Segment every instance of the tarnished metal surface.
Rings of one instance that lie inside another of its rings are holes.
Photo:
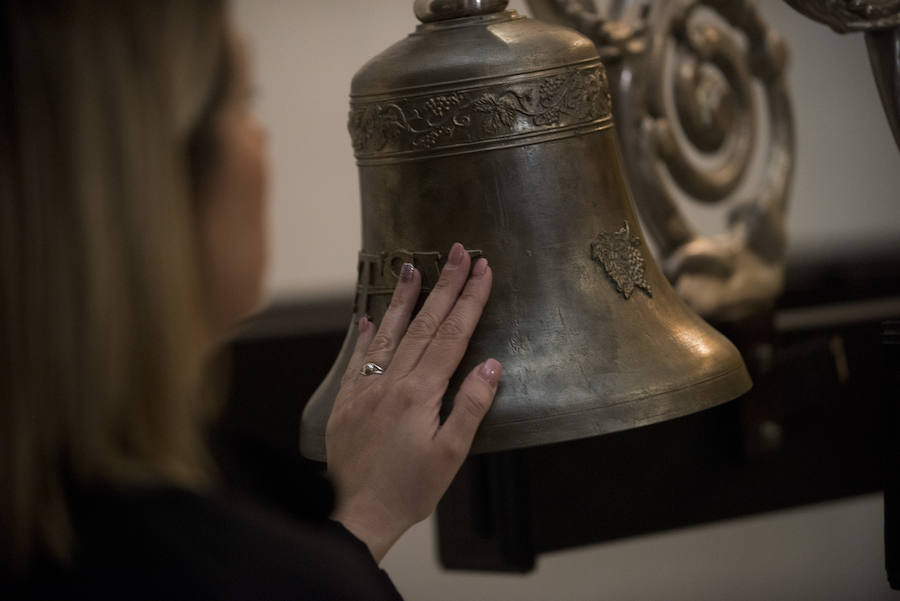
[[[610,74],[615,117],[630,181],[643,222],[655,246],[665,271],[684,299],[706,318],[737,320],[769,307],[783,288],[786,210],[793,170],[793,122],[785,78],[786,46],[775,31],[763,21],[754,4],[746,0],[668,0],[664,2],[625,1],[605,4],[604,11],[583,0],[528,0],[536,15],[575,27],[596,41]],[[719,211],[724,221],[721,232],[699,231],[684,214],[689,204]]]
[[[892,29],[900,26],[900,0],[784,0],[792,7],[810,18],[827,25],[839,33]]]
[[[578,33],[504,12],[428,22],[364,66],[352,84],[349,127],[359,166],[363,233],[356,304],[345,344],[332,370],[305,408],[301,429],[301,449],[308,458],[324,459],[324,428],[356,338],[355,320],[365,313],[377,322],[382,318],[403,262],[411,261],[421,270],[425,290],[434,285],[447,248],[456,240],[489,259],[495,276],[492,296],[457,374],[465,374],[482,360],[493,356],[504,364],[504,376],[496,400],[475,438],[473,452],[495,451],[567,440],[637,427],[700,410],[738,396],[751,386],[743,362],[733,346],[680,301],[659,269],[646,246],[630,196],[613,127],[606,78],[594,45]],[[444,401],[449,404],[462,378],[455,375]]]

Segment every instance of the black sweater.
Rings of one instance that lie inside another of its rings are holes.
[[[276,600],[397,600],[401,598],[385,573],[378,568],[366,546],[338,523],[327,519],[334,501],[331,486],[314,469],[296,460],[247,443],[224,462],[230,465],[231,485],[215,495],[203,495],[172,487],[79,490],[70,496],[77,542],[72,565],[64,566],[42,559],[25,578],[6,574],[0,592],[3,599]]]

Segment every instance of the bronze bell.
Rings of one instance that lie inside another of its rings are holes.
[[[383,316],[403,262],[412,262],[423,274],[423,296],[437,278],[447,250],[455,240],[489,259],[494,272],[493,293],[468,350],[444,398],[449,404],[463,376],[480,361],[493,356],[505,365],[500,390],[474,441],[472,452],[498,451],[574,439],[628,429],[685,415],[737,397],[752,385],[742,360],[734,346],[683,304],[665,279],[646,246],[625,178],[613,124],[606,75],[593,42],[572,30],[526,18],[506,9],[507,0],[417,0],[414,12],[423,23],[411,34],[368,62],[353,78],[349,127],[359,168],[362,215],[362,245],[356,301],[348,334],[335,364],[306,407],[301,424],[301,451],[309,458],[325,460],[325,426],[356,338],[356,320],[365,314],[378,324]]]

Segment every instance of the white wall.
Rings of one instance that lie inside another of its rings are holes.
[[[407,601],[776,601],[896,601],[900,594],[890,591],[885,579],[882,539],[882,501],[879,494],[866,497],[691,528],[540,556],[536,571],[529,575],[494,575],[442,571],[433,556],[433,524],[429,521],[413,529],[392,550],[383,563]]]
[[[566,600],[571,599],[691,600],[756,599],[876,600],[890,598],[883,575],[880,496],[868,497],[554,554],[542,558],[535,574],[526,577],[476,576],[440,572],[434,558],[431,521],[415,528],[389,555],[384,564],[408,599]],[[269,127],[273,170],[271,201],[272,259],[267,287],[269,298],[350,296],[355,280],[360,227],[356,175],[346,123],[348,86],[353,73],[369,58],[413,29],[412,0],[233,0],[236,22],[252,43],[259,89],[258,113]],[[762,8],[788,40],[793,54],[790,75],[797,125],[797,166],[789,225],[795,253],[827,245],[857,244],[861,241],[900,239],[900,159],[878,101],[861,36],[841,37],[793,12],[781,0],[762,0]],[[513,1],[510,6],[526,13],[523,0]]]

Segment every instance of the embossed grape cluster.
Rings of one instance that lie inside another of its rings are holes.
[[[550,101],[567,81],[565,75],[546,79],[540,84],[539,93],[542,103],[546,101]]]
[[[433,114],[438,117],[442,117],[448,111],[460,103],[460,97],[456,94],[452,94],[454,95],[432,97],[425,102],[424,107]]]
[[[453,127],[446,126],[442,127],[436,128],[421,136],[420,136],[413,141],[413,147],[427,150],[434,146],[442,137],[448,137],[453,135],[454,131]]]
[[[652,288],[645,278],[644,260],[641,251],[640,239],[632,234],[627,220],[621,228],[614,233],[601,232],[591,244],[591,257],[603,266],[608,275],[613,281],[617,289],[626,299],[630,298],[636,287],[646,291],[647,296],[652,297]]]

